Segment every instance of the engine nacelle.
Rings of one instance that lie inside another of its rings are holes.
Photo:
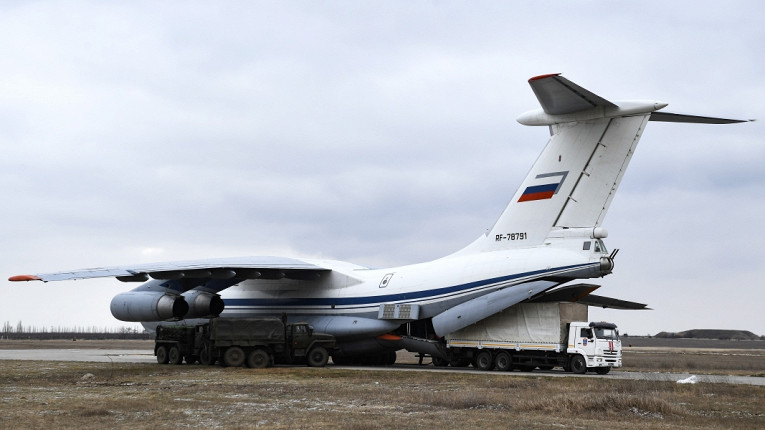
[[[110,305],[110,309],[113,316],[119,320],[131,322],[160,321],[183,318],[189,312],[189,306],[183,297],[179,295],[168,294],[164,292],[156,291],[131,291],[119,294],[113,298]]]
[[[185,317],[186,318],[206,318],[219,316],[224,311],[224,303],[219,295],[197,290],[192,290],[182,294],[189,306],[189,310]]]

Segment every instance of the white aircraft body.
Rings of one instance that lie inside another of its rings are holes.
[[[273,316],[308,322],[318,331],[336,335],[340,349],[332,357],[338,362],[344,357],[366,357],[371,361],[388,361],[401,348],[436,354],[435,340],[521,302],[535,300],[568,300],[619,308],[642,308],[646,305],[589,295],[598,286],[589,284],[563,285],[572,281],[602,277],[612,272],[615,253],[608,253],[602,239],[608,236],[601,224],[648,121],[727,123],[743,121],[657,112],[668,104],[655,101],[609,102],[557,74],[534,77],[528,81],[543,108],[522,114],[517,120],[524,125],[549,126],[550,140],[497,221],[486,233],[460,251],[431,262],[376,270],[340,261],[270,257],[251,257],[122,266],[10,277],[10,281],[50,281],[105,277],[114,277],[127,282],[144,282],[133,290],[117,295],[111,303],[111,312],[118,320],[143,322],[149,328],[162,321],[183,320],[192,324],[198,319],[218,316],[227,318]]]

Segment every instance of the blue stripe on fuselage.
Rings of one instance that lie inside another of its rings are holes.
[[[456,293],[460,293],[474,288],[498,283],[526,277],[534,277],[564,270],[585,267],[593,263],[567,266],[552,269],[535,271],[487,279],[454,286],[422,291],[375,296],[353,297],[326,297],[304,298],[280,298],[236,299],[230,298],[224,300],[226,307],[250,307],[257,306],[280,307],[305,306],[322,306],[377,305],[381,303],[402,302],[426,299]]]

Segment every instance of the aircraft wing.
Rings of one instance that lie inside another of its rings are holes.
[[[550,290],[531,299],[529,302],[574,302],[590,306],[626,310],[650,310],[645,304],[601,296],[590,294],[601,286],[598,285],[582,283],[582,284],[569,285]]]
[[[181,279],[185,278],[198,279],[255,279],[259,278],[274,279],[284,278],[299,279],[314,279],[319,277],[322,272],[327,272],[331,270],[305,261],[291,258],[267,256],[263,257],[245,257],[169,262],[85,269],[29,275],[10,276],[9,281],[29,281],[38,280],[42,282],[107,277],[113,277],[126,282],[143,282],[150,278],[157,279]]]

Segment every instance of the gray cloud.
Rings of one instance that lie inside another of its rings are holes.
[[[538,5],[444,2],[366,4],[340,1],[317,4],[233,3],[212,6],[202,3],[19,3],[1,6],[0,65],[0,176],[4,206],[0,236],[5,250],[0,267],[8,274],[160,260],[266,254],[329,257],[377,266],[418,262],[448,254],[471,241],[494,222],[545,143],[548,130],[519,126],[513,118],[538,105],[525,80],[537,74],[559,72],[608,99],[653,98],[670,102],[669,111],[760,118],[765,72],[759,53],[765,34],[759,22],[764,8],[756,3],[677,2],[657,8],[635,5],[547,3]],[[749,329],[765,335],[758,305],[765,301],[758,215],[764,211],[762,122],[734,126],[698,126],[650,123],[607,219],[608,246],[621,248],[616,273],[604,279],[601,293],[650,303],[655,312],[604,314],[632,333],[711,327]],[[131,287],[107,280],[38,285],[5,284],[0,319],[43,325],[115,325],[107,310],[111,296]]]

